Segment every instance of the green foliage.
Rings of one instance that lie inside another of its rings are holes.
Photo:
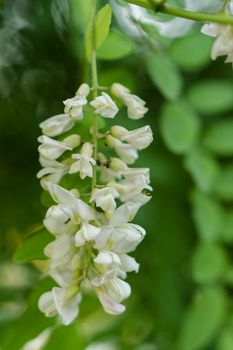
[[[95,25],[94,31],[95,45],[95,49],[98,49],[103,43],[107,37],[109,32],[111,22],[112,14],[112,10],[110,5],[108,4],[107,4],[99,10],[95,17],[94,27]]]
[[[29,262],[33,260],[40,260],[47,259],[47,258],[44,253],[44,249],[47,244],[53,240],[52,236],[47,230],[43,228],[38,231],[34,233],[33,233],[21,243],[16,250],[14,254],[13,258],[15,262],[22,263]]]
[[[228,262],[224,248],[217,244],[201,243],[194,252],[192,263],[192,275],[195,282],[202,284],[210,284],[218,282],[222,280],[226,271],[228,266]]]
[[[232,156],[233,154],[233,120],[231,119],[227,119],[220,121],[213,124],[207,131],[204,137],[204,143],[207,148],[208,148],[217,155],[222,156]]]
[[[205,36],[198,32],[191,35],[174,40],[171,44],[169,50],[171,57],[182,69],[187,70],[193,70],[200,69],[206,66],[210,61],[210,53],[213,40],[209,37]]]
[[[229,211],[225,213],[224,217],[224,221],[222,231],[222,236],[223,240],[229,243],[232,243],[233,241],[233,211]]]
[[[107,38],[99,48],[97,51],[97,57],[98,59],[107,60],[112,60],[121,59],[133,53],[134,47],[133,43],[126,37],[122,34],[117,32],[110,32],[109,36]]]
[[[204,114],[214,115],[225,112],[233,108],[233,85],[230,81],[218,80],[211,79],[213,80],[208,80],[196,83],[192,85],[188,92],[188,98],[191,104],[199,111]]]
[[[180,350],[200,350],[204,349],[210,342],[215,335],[219,328],[223,325],[225,317],[227,305],[227,299],[223,289],[212,287],[214,288],[204,288],[197,293],[186,315],[180,337],[178,348]]]
[[[217,183],[216,181],[216,185],[215,189],[220,199],[228,201],[232,201],[233,199],[233,164],[231,164],[224,167],[222,172],[219,177]]]
[[[169,100],[174,101],[178,99],[181,93],[183,84],[181,76],[176,66],[173,62],[168,56],[161,52],[157,52],[156,54],[151,55],[146,58],[146,68],[149,75],[156,88],[158,88],[164,97]]]
[[[27,308],[20,317],[11,323],[11,327],[9,327],[2,333],[1,331],[1,337],[0,342],[2,350],[7,350],[11,349],[17,350],[21,350],[25,343],[39,335],[45,329],[54,325],[54,319],[49,318],[45,318],[43,314],[39,311],[38,306],[38,300],[40,295],[51,288],[51,281],[47,279],[37,284],[37,288],[33,290],[27,303]]]
[[[188,154],[184,160],[184,165],[187,170],[193,178],[197,187],[202,191],[207,192],[211,192],[215,189],[215,185],[218,177],[220,173],[220,167],[216,159],[212,155],[212,154],[208,152],[204,149],[197,148]]]
[[[212,242],[218,240],[220,237],[221,232],[223,223],[223,212],[222,208],[218,202],[214,199],[203,193],[196,191],[191,195],[192,206],[192,210],[193,218],[197,229],[198,235],[199,233],[201,239],[208,242]]]
[[[94,19],[94,26],[91,20],[88,25],[87,25],[85,33],[85,50],[86,56],[89,61],[91,60],[91,56],[92,50],[97,50],[103,43],[107,37],[109,32],[111,22],[112,12],[111,7],[108,3],[105,6],[101,8],[95,16]]]
[[[197,145],[199,139],[200,127],[200,121],[198,116],[186,103],[182,102],[177,102],[175,103],[168,103],[164,105],[161,115],[161,125],[160,129],[165,143],[169,149],[175,153],[180,154],[185,154],[191,150]]]
[[[55,328],[47,343],[43,348],[43,350],[58,349],[81,350],[85,350],[86,348],[86,343],[83,339],[78,328],[78,326],[79,325],[73,324],[67,327],[61,326],[57,326],[59,327]]]

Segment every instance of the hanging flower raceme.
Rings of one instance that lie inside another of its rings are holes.
[[[112,126],[109,130],[98,130],[92,127],[92,120],[96,122],[97,127],[102,118],[115,118],[118,112],[117,99],[124,103],[127,108],[128,116],[132,119],[140,119],[147,111],[144,101],[134,95],[125,87],[115,82],[110,89],[112,97],[104,91],[92,100],[88,98],[90,87],[86,84],[81,85],[74,97],[64,101],[65,106],[64,113],[45,120],[40,125],[43,134],[38,140],[41,144],[39,148],[41,168],[37,175],[44,190],[48,192],[54,202],[52,206],[48,208],[44,221],[44,226],[55,239],[43,249],[49,260],[48,274],[56,283],[52,290],[45,293],[39,298],[39,308],[48,317],[58,315],[63,324],[68,325],[77,317],[82,296],[82,292],[93,290],[106,312],[113,315],[122,313],[126,308],[122,303],[131,294],[131,289],[128,283],[124,281],[128,272],[138,272],[139,264],[128,254],[134,251],[145,235],[145,230],[140,226],[132,222],[140,207],[150,199],[149,192],[153,189],[150,187],[149,168],[130,167],[138,157],[140,151],[149,146],[153,138],[151,128],[146,126],[133,130],[129,130],[119,125]],[[87,123],[82,125],[86,119],[90,118]],[[85,126],[90,129],[84,131]],[[116,101],[112,99],[115,95]]]

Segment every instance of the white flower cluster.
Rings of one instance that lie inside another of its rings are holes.
[[[40,124],[43,134],[39,139],[40,162],[43,168],[37,175],[41,180],[41,185],[51,196],[55,204],[49,208],[44,219],[44,226],[54,236],[54,240],[45,247],[45,254],[50,259],[49,266],[49,274],[58,285],[42,295],[39,300],[39,309],[49,317],[58,315],[64,325],[69,325],[78,315],[82,289],[93,290],[96,294],[105,311],[110,314],[121,314],[126,308],[121,302],[130,296],[131,290],[129,285],[125,280],[127,273],[133,271],[137,272],[140,266],[128,253],[133,252],[145,235],[145,230],[132,222],[139,208],[151,198],[147,193],[152,190],[150,186],[149,169],[128,167],[138,158],[138,151],[147,147],[152,141],[152,132],[149,126],[130,131],[121,126],[114,126],[108,131],[103,134],[97,133],[95,143],[93,137],[93,128],[89,129],[88,136],[82,136],[71,132],[77,121],[77,128],[81,120],[85,115],[85,107],[91,110],[95,119],[95,113],[105,118],[114,118],[118,112],[118,108],[110,96],[104,92],[92,101],[87,100],[89,89],[88,85],[82,84],[78,90],[75,97],[64,101],[65,107],[64,114],[58,115],[48,119]],[[131,94],[129,90],[120,84],[114,83],[111,88],[111,94],[126,104],[129,118],[136,119],[143,117],[147,110],[145,102],[138,97]],[[90,178],[88,191],[82,192],[77,182],[77,188],[63,188],[61,182],[64,176],[76,176],[68,174],[78,174],[81,179]],[[104,152],[108,146],[108,157]],[[55,136],[60,139],[50,138]]]

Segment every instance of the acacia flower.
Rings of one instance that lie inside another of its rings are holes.
[[[61,114],[57,115],[47,119],[39,124],[39,126],[42,130],[42,132],[44,135],[52,137],[57,136],[64,133],[69,130],[74,126],[74,121],[71,120],[67,114]]]
[[[147,147],[152,141],[152,132],[149,126],[144,127],[129,131],[121,126],[113,126],[109,131],[100,134],[97,130],[87,123],[88,130],[83,131],[83,127],[79,128],[82,138],[76,132],[63,139],[55,140],[51,137],[60,135],[73,128],[76,120],[82,119],[85,112],[83,108],[87,103],[96,109],[92,112],[107,118],[114,118],[118,110],[111,97],[104,92],[92,101],[88,101],[89,85],[83,84],[78,90],[74,98],[64,101],[65,107],[65,114],[55,116],[41,123],[43,135],[38,139],[41,144],[39,148],[41,169],[36,176],[41,179],[41,185],[49,194],[55,203],[47,211],[43,222],[46,229],[52,234],[54,239],[44,249],[44,253],[49,259],[48,274],[58,286],[43,294],[39,300],[39,309],[49,317],[58,315],[63,324],[68,325],[76,318],[79,312],[79,304],[81,300],[81,291],[86,287],[93,290],[106,312],[113,315],[121,314],[126,309],[122,302],[130,296],[131,290],[129,284],[124,280],[129,272],[138,272],[139,265],[135,259],[129,255],[143,239],[146,233],[142,227],[132,222],[140,207],[147,202],[150,198],[145,191],[151,191],[149,169],[128,167],[138,158],[138,151]],[[113,84],[113,93],[127,105],[129,118],[137,119],[143,116],[147,110],[143,101],[120,84]],[[79,173],[81,180],[85,179],[84,186],[73,183],[75,174],[70,182],[71,174]],[[98,149],[98,142],[103,142]]]
[[[81,179],[85,179],[85,177],[92,177],[93,175],[93,167],[96,163],[96,161],[91,157],[93,152],[91,143],[85,143],[82,147],[80,153],[81,154],[72,154],[72,158],[76,160],[75,161],[71,166],[69,172],[71,174],[79,172],[80,173],[80,177]]]
[[[45,158],[49,160],[54,160],[58,158],[66,151],[70,151],[74,148],[80,145],[80,136],[78,135],[71,135],[61,141],[58,141],[51,138],[47,136],[41,136],[37,139],[41,144],[38,149],[41,155]]]
[[[106,283],[100,286],[95,288],[95,291],[105,311],[110,314],[113,315],[121,314],[125,310],[125,306],[121,304],[122,301],[130,296],[131,290],[131,289],[128,283],[124,281],[117,277],[115,277],[115,278],[107,280]]]
[[[138,155],[137,151],[134,147],[129,144],[124,143],[119,140],[111,135],[109,135],[106,137],[106,141],[109,146],[113,148],[122,161],[123,161],[127,164],[131,164],[135,162],[135,161],[138,157]]]
[[[65,106],[64,112],[72,119],[70,120],[79,120],[83,119],[83,106],[87,104],[87,100],[86,98],[88,95],[90,90],[88,85],[86,84],[82,84],[77,91],[75,96],[72,98],[67,99],[63,102]]]
[[[65,288],[54,287],[51,292],[47,292],[42,295],[39,300],[39,307],[42,312],[44,312],[47,317],[51,317],[57,314],[59,315],[61,319],[63,324],[66,325],[70,324],[77,316],[79,312],[79,304],[81,300],[81,297],[80,293],[76,293],[73,295],[69,296],[69,290],[63,289]]]
[[[153,136],[151,128],[148,125],[143,127],[130,131],[120,126],[113,126],[110,130],[111,134],[115,137],[120,139],[121,141],[125,141],[129,143],[130,145],[139,150],[145,149],[146,148],[150,145],[153,140]]]
[[[118,83],[114,83],[111,87],[111,91],[113,95],[120,99],[127,107],[128,116],[130,119],[134,119],[134,120],[143,118],[146,113],[147,113],[148,109],[145,105],[146,103],[142,99],[135,95],[131,94],[129,89],[122,85]]]
[[[116,198],[120,197],[119,196],[119,194],[114,188],[110,187],[104,187],[106,188],[99,189],[95,189],[90,199],[90,203],[91,202],[95,201],[97,207],[99,207],[104,211],[114,211],[116,207],[115,197]]]
[[[97,97],[92,101],[89,104],[95,108],[95,113],[101,115],[102,117],[109,118],[114,118],[117,113],[119,110],[118,108],[109,95],[103,92],[102,91],[102,95]]]

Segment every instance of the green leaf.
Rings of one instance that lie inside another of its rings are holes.
[[[185,154],[191,150],[198,142],[200,130],[200,121],[198,115],[184,103],[180,102],[170,103],[165,104],[162,110],[160,126],[161,130],[162,136],[167,147],[173,152],[179,154]]]
[[[181,93],[183,84],[181,76],[177,68],[167,55],[160,52],[156,53],[158,54],[150,55],[146,60],[146,68],[149,75],[151,79],[154,84],[160,91],[165,98],[169,100],[174,101],[178,99]]]
[[[171,57],[182,69],[187,70],[194,70],[202,68],[207,65],[210,61],[210,55],[211,47],[213,42],[212,38],[208,37],[204,35],[199,32],[180,38],[173,41],[170,47],[170,51]]]
[[[231,164],[224,167],[222,172],[219,177],[217,182],[216,183],[215,190],[217,194],[221,200],[230,201],[232,201],[233,199],[233,164]]]
[[[227,301],[226,296],[223,290],[219,288],[206,288],[199,292],[198,292],[192,304],[189,309],[185,318],[183,326],[181,331],[178,348],[180,350],[200,350],[205,348],[215,337],[217,332],[223,324],[225,320],[225,316],[227,309]]]
[[[102,45],[98,48],[97,53],[97,57],[98,59],[107,60],[112,60],[124,58],[132,53],[134,49],[134,46],[132,42],[126,37],[120,33],[116,32],[110,32],[109,36],[107,38]]]
[[[86,1],[80,0],[70,0],[71,11],[71,15],[72,21],[74,25],[79,31],[83,31],[85,28],[87,23],[90,18],[90,15],[93,3],[92,0],[84,0]]]
[[[189,154],[188,154],[184,161],[184,165],[187,170],[193,178],[198,188],[202,191],[207,192],[213,190],[215,187],[215,183],[220,173],[220,169],[219,165],[217,161],[210,153],[205,150],[201,149],[196,149],[198,150],[194,150]]]
[[[225,213],[223,225],[222,232],[222,236],[225,242],[232,243],[233,241],[233,211],[230,211]]]
[[[233,119],[227,119],[215,123],[210,127],[208,128],[206,133],[204,137],[204,145],[209,149],[216,154],[220,156],[232,156],[233,154]]]
[[[231,82],[222,80],[208,80],[192,85],[188,92],[188,98],[190,102],[195,108],[202,113],[207,114],[217,114],[225,112],[229,110],[233,107],[233,85]]]
[[[196,227],[201,239],[205,240],[210,242],[218,240],[221,236],[220,236],[223,224],[224,214],[223,210],[220,204],[215,200],[209,196],[200,192],[196,191],[191,195],[192,209],[192,213],[193,217]]]
[[[35,287],[30,295],[29,301],[27,299],[26,309],[21,316],[11,323],[7,328],[3,334],[1,332],[1,350],[22,350],[24,344],[30,340],[38,336],[45,329],[53,326],[56,319],[54,318],[48,318],[39,310],[38,305],[38,300],[41,295],[45,292],[49,291],[55,284],[50,279],[44,279]]]
[[[13,258],[17,263],[22,263],[29,262],[33,260],[42,260],[47,259],[43,251],[46,245],[51,242],[54,238],[53,237],[47,230],[43,228],[38,231],[37,232],[32,234],[21,243],[18,247],[14,253]]]
[[[219,335],[217,345],[217,350],[232,350],[233,346],[233,333],[232,326],[227,328]]]
[[[112,10],[110,5],[108,4],[107,4],[101,8],[98,12],[95,17],[95,26],[94,30],[95,36],[95,49],[98,49],[102,44],[108,36],[111,22],[112,14]]]
[[[225,270],[228,268],[228,262],[226,254],[224,249],[220,245],[207,243],[201,243],[196,249],[193,256],[192,265],[192,274],[193,278],[197,283],[206,284],[213,283],[217,282],[224,277]]]
[[[86,349],[86,344],[80,335],[80,332],[76,324],[71,324],[73,325],[65,326],[67,327],[61,326],[57,327],[52,333],[51,337],[50,337],[48,342],[43,348],[43,350],[59,349],[76,350],[82,350]]]
[[[111,22],[112,13],[111,6],[107,4],[99,10],[95,17],[94,22],[94,30],[92,24],[90,21],[86,28],[84,41],[85,43],[85,52],[86,56],[89,61],[91,60],[91,56],[93,41],[93,31],[94,33],[94,49],[97,50],[103,43],[107,37],[108,36]]]

